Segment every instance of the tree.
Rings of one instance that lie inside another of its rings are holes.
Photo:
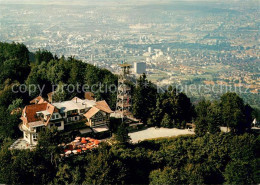
[[[260,121],[260,109],[258,108],[254,108],[252,112],[252,114],[253,118],[254,118],[259,121]]]
[[[201,100],[196,107],[196,117],[197,115],[195,122],[196,126],[195,131],[198,136],[202,136],[208,133],[214,134],[221,131],[219,127],[221,124],[221,113],[219,105],[217,102],[212,103],[212,102],[204,100]]]
[[[232,161],[227,164],[224,174],[225,180],[227,184],[242,184],[240,185],[247,184],[255,184],[259,183],[259,177],[257,174],[257,162],[256,160],[252,160],[251,162],[242,161],[240,160],[234,160],[236,161]]]
[[[150,81],[148,81],[145,74],[143,74],[137,81],[137,86],[134,91],[133,100],[133,113],[136,118],[140,119],[145,123],[147,123],[148,118],[151,117],[152,110],[153,110],[156,104],[157,89],[156,91],[156,89]]]
[[[2,106],[6,108],[6,109],[8,108],[11,103],[12,105],[13,100],[17,99],[18,98],[23,97],[23,99],[26,99],[26,97],[22,96],[23,94],[19,92],[20,91],[16,88],[19,86],[19,83],[11,83],[11,81],[10,80],[6,80],[4,86],[5,87],[1,90],[0,91],[0,106]],[[12,90],[14,89],[15,91]]]
[[[160,169],[152,171],[149,176],[150,182],[151,185],[157,185],[162,184],[167,185],[178,184],[182,184],[179,178],[178,170],[177,169],[173,169],[169,167],[166,167],[162,170]]]
[[[124,123],[121,123],[117,129],[116,133],[115,134],[115,138],[118,142],[123,144],[127,143],[130,139],[130,137],[128,135],[128,131],[126,123],[122,122]]]
[[[37,88],[33,90],[35,91],[30,91],[29,94],[31,99],[36,97],[40,95],[42,96],[46,96],[48,93],[52,91],[52,86],[50,81],[48,80],[47,75],[48,70],[46,62],[41,62],[41,64],[33,66],[30,73],[27,78],[26,83],[27,86],[36,86]],[[44,90],[42,91],[44,92],[40,92],[40,89]],[[41,93],[43,94],[40,94]]]
[[[87,163],[85,163],[82,161],[83,159],[81,157],[81,163],[79,166],[77,163],[73,163],[72,165],[66,161],[64,161],[59,165],[58,170],[56,176],[54,180],[54,184],[82,184],[85,176],[84,171],[85,173],[85,169],[84,168]]]
[[[221,106],[223,120],[225,125],[231,129],[231,132],[236,133],[244,133],[246,130],[251,128],[252,118],[251,114],[252,110],[249,110],[249,107],[246,107],[242,99],[235,93],[227,93],[221,96],[221,98],[220,106]]]
[[[173,124],[171,120],[169,115],[166,113],[165,114],[162,120],[160,125],[163,127],[168,128],[172,128],[173,126]]]
[[[86,65],[80,61],[76,60],[73,57],[70,62],[71,62],[71,68],[69,82],[70,84],[74,84],[76,85],[77,83],[82,85],[83,83],[84,85],[84,81],[86,69]]]
[[[16,138],[20,136],[21,136],[21,132],[18,127],[18,126],[20,122],[20,118],[19,120],[20,115],[14,114],[13,115],[3,107],[0,107],[0,142],[7,138]]]
[[[103,151],[95,155],[91,155],[89,162],[85,169],[86,173],[85,174],[85,180],[83,184],[124,184],[126,173],[126,168],[122,162],[115,157],[113,153],[109,152],[109,150],[105,149],[107,150],[101,150]]]
[[[151,116],[148,120],[148,124],[151,125],[156,126],[160,126],[161,121],[164,115],[164,112],[162,104],[162,100],[161,96],[163,95],[158,95],[158,97],[156,101],[156,105],[154,110],[151,112]]]
[[[195,130],[196,135],[201,136],[202,136],[208,133],[208,123],[206,119],[201,117],[200,117],[196,119],[195,124],[196,125]]]
[[[190,122],[194,113],[194,108],[192,104],[191,103],[190,98],[188,98],[183,92],[177,94],[175,102],[176,110],[176,122],[181,123],[184,121],[186,122]]]
[[[4,43],[0,42],[0,83],[3,83],[6,79],[10,79],[13,81],[18,81],[21,83],[23,83],[30,71],[29,60],[29,52],[25,45],[16,43]]]
[[[182,127],[182,123],[185,122],[185,123],[191,121],[192,117],[194,114],[194,108],[190,101],[190,99],[183,93],[178,93],[176,89],[172,89],[172,87],[169,87],[169,89],[163,93],[160,94],[157,98],[156,104],[156,108],[154,108],[151,114],[151,118],[155,121],[150,120],[150,122],[152,122],[156,125],[158,125],[158,123],[161,123],[164,116],[167,113],[172,121],[172,125],[176,127],[181,128]]]
[[[61,81],[54,92],[53,91],[52,100],[54,102],[60,102],[65,101],[67,96],[68,96],[67,93],[68,92],[64,89],[64,85]]]
[[[36,51],[35,56],[35,60],[37,65],[41,64],[41,62],[45,62],[48,63],[49,61],[54,59],[53,54],[50,52],[46,50],[42,50],[38,49],[40,50]]]
[[[66,59],[61,58],[59,61],[51,60],[47,65],[47,69],[48,69],[47,73],[47,77],[50,82],[54,85],[56,85],[60,82],[62,82],[66,83],[69,76],[70,75],[65,75],[70,73],[69,72],[70,71],[65,69],[67,68],[64,66],[68,63],[64,60]],[[68,72],[69,73],[65,73],[67,72]]]
[[[16,108],[21,108],[23,104],[23,100],[20,98],[18,98],[14,100],[11,102],[13,103],[8,106],[8,111],[11,112],[13,110],[18,109]]]

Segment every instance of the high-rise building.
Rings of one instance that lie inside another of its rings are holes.
[[[148,47],[148,52],[151,53],[152,51],[151,47]]]
[[[134,73],[139,74],[141,74],[146,73],[146,63],[144,62],[135,62],[134,65]]]

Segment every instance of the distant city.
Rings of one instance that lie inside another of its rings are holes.
[[[260,49],[259,42],[260,35],[259,28],[260,24],[259,7],[259,1],[234,1],[222,2],[206,1],[202,3],[187,1],[181,2],[163,1],[159,4],[155,1],[143,1],[134,3],[115,1],[78,1],[74,4],[68,2],[62,3],[51,1],[42,2],[38,1],[31,3],[27,1],[0,1],[0,41],[25,43],[31,51],[46,49],[58,55],[72,56],[118,74],[118,64],[123,60],[133,65],[134,72],[137,76],[143,72],[147,73],[147,78],[159,86],[164,86],[178,84],[184,85],[201,84],[209,86],[216,86],[217,89],[224,85],[228,86],[232,89],[240,87],[244,93],[240,95],[253,106],[260,106],[259,94],[260,84]],[[222,91],[220,90],[216,92],[194,91],[186,93],[195,101],[204,97],[210,99],[219,97]]]

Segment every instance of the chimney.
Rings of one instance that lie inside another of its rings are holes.
[[[85,92],[85,99],[90,100],[94,100],[94,94],[90,92]]]

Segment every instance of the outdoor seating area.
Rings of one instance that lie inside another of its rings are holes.
[[[91,150],[98,147],[100,143],[100,140],[95,139],[88,137],[76,137],[75,140],[70,143],[66,144],[62,144],[60,145],[64,147],[64,153],[60,154],[61,157],[68,157],[74,155],[85,153],[89,150]]]
[[[9,147],[10,150],[15,149],[21,150],[24,149],[32,149],[36,147],[31,145],[27,142],[27,141],[22,138],[18,139]]]

